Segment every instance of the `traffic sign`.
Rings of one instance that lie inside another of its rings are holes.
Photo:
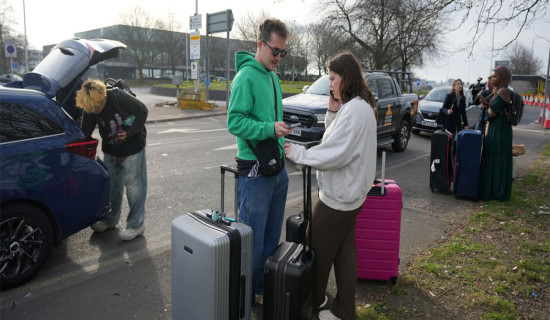
[[[14,40],[6,40],[5,43],[5,57],[8,58],[17,58],[17,52],[16,41]]]
[[[190,29],[194,30],[195,29],[201,29],[202,25],[202,15],[199,15],[197,14],[193,16],[188,17],[190,18]]]
[[[190,56],[191,60],[196,60],[200,59],[200,33],[198,32],[194,32],[190,33]]]
[[[233,25],[234,19],[232,12],[229,8],[228,10],[218,12],[211,14],[207,14],[207,33],[214,33],[227,31],[231,31]]]

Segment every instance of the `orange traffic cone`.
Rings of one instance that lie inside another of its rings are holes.
[[[544,107],[541,107],[541,111],[539,116],[538,123],[541,124],[543,120],[542,118],[543,118],[544,111]]]
[[[546,116],[544,121],[543,128],[546,129],[550,129],[550,107],[548,108],[547,109]]]
[[[533,94],[532,94],[529,96],[528,105],[533,106]]]

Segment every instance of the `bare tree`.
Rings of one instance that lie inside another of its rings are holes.
[[[324,17],[324,22],[339,29],[364,50],[368,57],[360,60],[368,69],[384,69],[389,68],[398,55],[395,50],[398,40],[398,35],[394,25],[396,16],[399,12],[402,0],[358,0],[354,1],[338,0],[324,0],[320,7],[321,12]]]
[[[311,53],[311,64],[318,72],[318,76],[327,73],[326,64],[329,58],[344,48],[349,48],[351,44],[347,41],[348,37],[342,37],[342,33],[324,23],[318,23],[309,26],[309,49]]]
[[[424,63],[424,57],[436,58],[440,56],[437,45],[442,39],[442,26],[441,22],[447,13],[421,1],[415,0],[405,0],[398,9],[400,13],[395,16],[395,24],[397,39],[397,44],[396,49],[398,58],[393,67],[405,71],[413,66],[422,66]]]
[[[538,18],[545,17],[550,6],[549,4],[550,0],[511,0],[507,1],[499,0],[429,0],[434,2],[434,6],[443,10],[449,10],[459,12],[465,12],[461,21],[456,28],[457,29],[463,26],[469,16],[475,17],[476,23],[468,33],[473,35],[468,44],[471,55],[476,45],[486,31],[487,27],[492,25],[507,26],[511,23],[519,24],[519,29],[507,43],[495,50],[500,51],[504,50],[514,42],[525,28],[531,26]],[[550,42],[550,38],[545,39]]]
[[[127,45],[127,52],[136,62],[138,70],[138,77],[139,81],[143,81],[144,72],[143,74],[144,67],[148,64],[153,64],[155,58],[160,53],[162,48],[158,47],[157,39],[159,35],[159,28],[163,25],[146,10],[138,6],[136,6],[124,11],[120,16],[122,25],[117,25],[109,36],[122,42]]]
[[[235,22],[235,29],[237,33],[237,37],[245,43],[250,43],[250,46],[240,49],[252,52],[256,52],[256,43],[257,35],[256,37],[257,28],[260,22],[271,16],[264,10],[262,10],[256,14],[255,14],[250,11],[247,13],[246,17],[240,20]]]
[[[165,21],[159,21],[159,28],[167,32],[161,32],[159,40],[163,49],[165,56],[163,57],[170,66],[173,75],[175,72],[176,68],[184,64],[187,49],[186,46],[186,34],[180,32],[182,29],[182,25],[173,12],[169,12],[168,17]]]
[[[539,73],[542,68],[543,64],[542,60],[534,56],[527,48],[516,42],[515,44],[510,47],[507,51],[507,56],[510,61],[512,74],[527,75],[534,75]]]

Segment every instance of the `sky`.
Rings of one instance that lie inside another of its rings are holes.
[[[174,12],[177,18],[181,19],[185,32],[189,31],[189,17],[197,12],[202,15],[203,25],[202,33],[205,32],[206,13],[213,13],[231,9],[237,22],[250,14],[256,17],[262,9],[272,16],[287,22],[295,21],[298,25],[316,22],[315,8],[317,4],[317,0],[238,0],[234,1],[220,0],[121,0],[109,1],[105,0],[83,1],[77,0],[7,0],[12,6],[18,24],[15,29],[23,35],[26,20],[26,33],[30,49],[40,49],[45,45],[49,45],[73,37],[75,33],[108,26],[120,23],[120,14],[132,6],[137,5],[147,10],[155,17],[160,18]],[[440,59],[426,61],[422,68],[411,69],[419,78],[439,82],[460,77],[465,82],[474,82],[479,77],[487,78],[491,71],[491,60],[504,60],[503,53],[494,53],[491,59],[493,28],[489,27],[470,57],[469,51],[460,49],[469,36],[471,23],[467,23],[458,30],[447,32],[446,39],[440,46],[443,52]],[[545,74],[549,63],[550,47],[550,9],[546,16],[538,19],[532,27],[523,30],[517,41],[530,50],[544,63],[540,74]],[[494,36],[494,48],[498,48],[512,39],[520,27],[516,24],[512,24],[506,28],[496,26]],[[26,5],[23,11],[23,1]]]

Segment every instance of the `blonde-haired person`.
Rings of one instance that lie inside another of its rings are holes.
[[[463,83],[461,79],[456,79],[453,83],[451,91],[446,97],[442,107],[443,112],[447,115],[443,124],[443,128],[455,135],[464,128],[464,129],[468,129],[468,122],[466,114],[466,99],[463,90]]]
[[[303,146],[285,143],[286,156],[295,163],[308,165],[316,169],[319,189],[319,199],[314,208],[312,218],[312,247],[316,254],[316,264],[313,291],[313,302],[316,307],[323,307],[326,302],[325,293],[331,268],[334,263],[337,291],[334,302],[329,310],[319,311],[319,319],[355,319],[355,289],[357,278],[357,264],[355,240],[356,218],[364,203],[375,178],[377,146],[377,127],[374,109],[376,105],[373,94],[365,82],[359,62],[351,52],[345,51],[331,58],[327,65],[329,71],[330,89],[334,96],[329,96],[329,106],[325,118],[326,130],[320,145],[305,150]]]
[[[88,79],[76,94],[76,105],[84,110],[82,129],[90,137],[97,125],[102,139],[102,150],[104,154],[104,163],[110,173],[110,195],[112,211],[101,220],[90,227],[96,232],[102,232],[116,226],[120,219],[123,195],[125,187],[130,211],[127,217],[125,229],[119,232],[120,240],[131,240],[144,233],[145,205],[147,190],[147,173],[145,149],[146,141],[146,132],[145,123],[148,113],[147,107],[139,100],[122,90],[115,89],[108,89],[102,81],[94,79]]]

